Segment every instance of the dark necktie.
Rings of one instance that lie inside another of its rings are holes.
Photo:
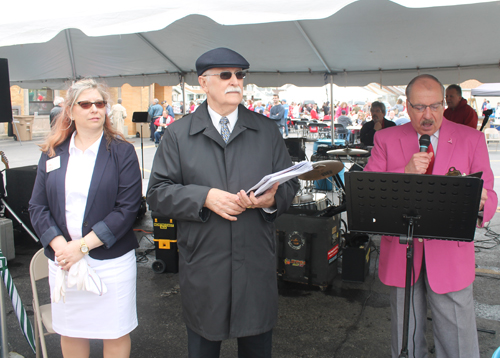
[[[227,143],[231,133],[228,126],[228,122],[229,122],[227,117],[223,117],[220,119],[221,129],[221,135],[224,141]]]
[[[435,157],[435,155],[433,149],[432,143],[430,143],[429,148],[428,146],[427,153],[433,152],[433,155],[430,162],[426,172],[425,174],[432,174]]]

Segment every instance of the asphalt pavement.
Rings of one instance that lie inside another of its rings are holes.
[[[279,281],[279,318],[273,334],[273,356],[277,358],[333,357],[337,358],[390,357],[390,314],[389,289],[379,281],[377,273],[379,237],[374,236],[370,259],[370,273],[364,282],[344,282],[341,278],[341,265],[331,287],[324,292],[315,286]],[[152,223],[149,210],[143,219],[134,226],[141,248],[137,250],[138,263],[137,302],[139,325],[131,334],[132,342],[132,357],[187,357],[187,336],[181,310],[181,293],[178,284],[178,275],[169,273],[157,274],[150,268],[154,258],[154,251],[144,256],[145,250],[153,248]],[[481,358],[489,358],[500,344],[500,249],[498,237],[494,232],[500,233],[500,216],[496,215],[490,224],[490,233],[485,229],[477,229],[475,238],[477,249],[476,259],[477,265],[474,293]],[[33,319],[31,287],[29,277],[29,264],[31,257],[41,247],[16,224],[15,233],[16,257],[8,262],[8,266],[25,307],[31,320]],[[11,168],[37,164],[40,154],[38,146],[42,139],[38,138],[21,144],[10,139],[0,138],[0,150],[5,153]],[[13,308],[6,295],[6,303],[9,350],[25,357],[35,357],[21,333]],[[144,159],[144,176],[143,185],[145,193],[156,148],[148,138],[144,139],[142,152],[140,138],[129,138],[136,148],[140,162]],[[495,187],[499,189],[500,169],[500,154],[492,143],[490,154],[491,163],[495,174]],[[62,357],[58,335],[46,337],[49,357]],[[229,340],[223,343],[221,357],[237,357],[236,340]],[[91,341],[91,357],[102,357],[102,342]],[[432,327],[429,319],[427,329],[429,357],[435,357],[433,352]],[[48,283],[43,283],[42,295],[48,303]],[[307,153],[311,154],[313,144],[308,142]]]

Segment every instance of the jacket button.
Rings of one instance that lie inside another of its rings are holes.
[[[421,239],[418,239],[419,242],[423,242],[423,239],[419,238]]]
[[[88,222],[86,220],[83,224],[84,227],[87,227],[88,226]]]

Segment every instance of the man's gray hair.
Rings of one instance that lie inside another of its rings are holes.
[[[386,107],[384,103],[379,101],[376,101],[372,103],[371,108],[379,108],[382,112],[385,117],[386,113]]]
[[[120,98],[118,98],[117,101],[118,104],[122,104],[122,99]]]
[[[156,98],[152,101],[156,104],[160,103],[158,102],[160,101]]]
[[[58,106],[65,101],[63,97],[58,96],[56,97],[55,98],[53,102],[54,106]]]

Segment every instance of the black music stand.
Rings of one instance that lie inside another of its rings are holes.
[[[141,131],[140,135],[141,141],[141,147],[142,167],[142,177],[144,180],[144,164],[143,143],[143,133],[142,131],[143,123],[147,123],[149,120],[149,113],[147,112],[133,112],[132,122],[135,123],[141,123]]]
[[[391,173],[357,172],[347,172],[345,176],[347,203],[348,226],[350,231],[383,235],[400,236],[400,244],[407,244],[407,255],[404,313],[402,347],[399,357],[408,357],[409,309],[410,304],[411,270],[413,263],[413,237],[473,242],[482,188],[482,179],[473,177],[460,177]]]

